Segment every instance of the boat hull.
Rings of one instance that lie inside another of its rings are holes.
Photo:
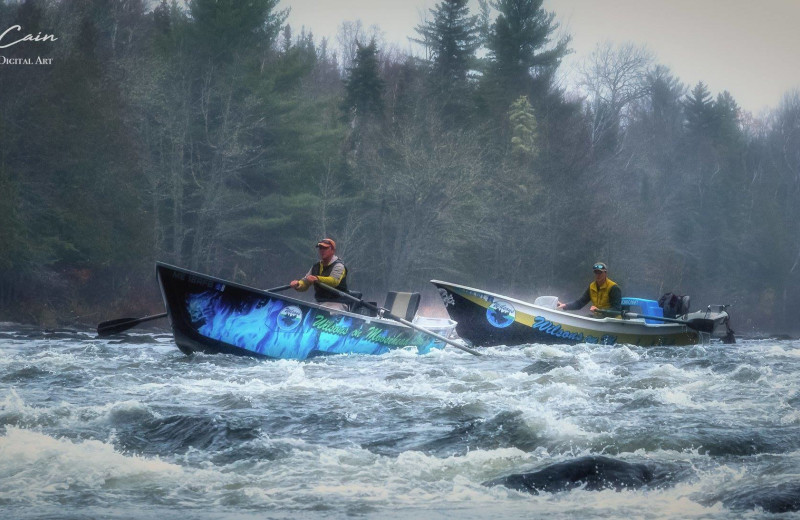
[[[220,353],[276,359],[305,359],[321,355],[340,354],[382,354],[396,348],[413,346],[421,353],[445,346],[441,341],[394,321],[334,310],[286,296],[253,288],[161,263],[156,264],[157,277],[176,343],[180,350],[187,354],[195,352]]]
[[[438,289],[449,316],[457,323],[456,330],[459,336],[478,346],[517,345],[537,343],[554,344],[575,344],[582,343],[611,345],[626,344],[645,346],[685,345],[698,343],[702,338],[699,333],[681,324],[653,324],[640,320],[626,320],[611,318],[596,318],[574,314],[540,306],[489,292],[437,280],[431,280]]]

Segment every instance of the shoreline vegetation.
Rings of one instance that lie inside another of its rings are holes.
[[[577,85],[564,86],[555,81],[571,43],[539,0],[499,0],[474,13],[464,0],[440,0],[416,29],[419,54],[407,54],[358,21],[344,20],[334,42],[286,24],[287,12],[279,0],[158,2],[112,0],[107,2],[0,1],[0,55],[0,307],[0,320],[61,327],[162,311],[152,266],[158,260],[256,287],[268,287],[298,277],[316,257],[310,245],[323,236],[334,236],[357,289],[369,300],[382,301],[387,291],[422,291],[428,306],[438,302],[427,280],[442,278],[532,301],[535,295],[580,293],[589,281],[592,262],[605,261],[625,294],[654,299],[667,292],[691,295],[694,311],[710,304],[732,304],[732,325],[738,335],[764,331],[799,332],[793,296],[800,292],[800,91],[788,91],[780,105],[757,117],[742,110],[728,91],[711,92],[705,84],[686,85],[646,49],[623,43],[603,43],[582,66]]]

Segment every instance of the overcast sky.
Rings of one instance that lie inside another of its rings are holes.
[[[562,29],[572,36],[571,48],[576,52],[565,65],[569,66],[577,60],[590,54],[596,44],[607,40],[618,43],[629,42],[645,45],[657,56],[658,62],[669,67],[680,80],[692,86],[701,80],[706,83],[713,95],[727,89],[742,107],[757,115],[766,107],[777,107],[783,95],[792,88],[800,88],[800,0],[620,0],[545,0],[544,9],[555,12]],[[289,22],[297,32],[303,25],[318,37],[334,36],[343,21],[361,20],[365,26],[377,25],[385,32],[387,41],[395,43],[403,50],[409,49],[408,36],[415,36],[414,27],[420,23],[421,15],[438,3],[432,0],[281,0],[280,7],[291,7]],[[477,0],[470,1],[477,15]]]

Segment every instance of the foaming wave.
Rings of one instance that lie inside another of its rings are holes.
[[[394,460],[390,462],[393,470],[427,481],[432,481],[453,478],[457,476],[464,476],[476,481],[480,480],[483,475],[501,471],[507,467],[533,464],[548,456],[546,450],[540,449],[533,452],[527,452],[515,447],[508,448],[484,449],[473,450],[461,455],[455,455],[444,458],[429,455],[419,451],[409,451],[402,453]]]
[[[733,380],[740,383],[752,383],[756,382],[764,376],[769,376],[769,368],[759,368],[748,365],[740,365],[728,376]]]
[[[783,415],[780,419],[780,425],[791,425],[796,424],[800,425],[800,411],[794,410],[790,412]]]
[[[47,371],[34,366],[27,365],[12,371],[3,376],[0,381],[12,383],[24,383],[49,377],[53,374]]]
[[[14,426],[23,428],[64,426],[68,427],[85,426],[89,424],[101,425],[138,422],[155,416],[146,405],[134,400],[107,403],[102,405],[76,406],[66,402],[59,402],[50,407],[38,407],[28,405],[15,389],[11,388],[0,403],[0,426]]]
[[[62,409],[57,410],[53,409],[46,409],[27,405],[14,388],[11,388],[0,403],[0,426],[17,426],[28,427],[48,425],[53,425],[57,423],[60,417],[69,414]]]
[[[654,392],[658,397],[659,401],[666,404],[670,404],[682,409],[702,410],[706,408],[703,405],[696,403],[690,394],[677,388],[661,388]]]
[[[306,504],[322,503],[329,504],[357,503],[367,506],[372,505],[387,511],[396,508],[407,508],[411,505],[423,506],[425,510],[438,507],[463,507],[465,502],[474,506],[495,501],[493,491],[480,485],[482,479],[501,468],[510,465],[531,463],[547,454],[543,452],[532,455],[513,448],[490,450],[475,450],[463,455],[440,458],[417,451],[404,452],[395,458],[376,455],[362,450],[348,450],[321,448],[300,455],[319,477],[303,492],[307,495]],[[271,476],[285,482],[292,482],[297,478],[287,474]],[[279,468],[279,473],[287,468]]]
[[[682,384],[691,382],[696,380],[696,375],[690,372],[678,368],[671,364],[667,363],[656,366],[648,370],[634,379],[630,384],[635,388],[666,388],[673,387],[677,384]]]
[[[626,345],[623,345],[612,350],[608,360],[615,364],[625,364],[641,360],[641,356]]]
[[[648,372],[651,377],[656,377],[668,379],[674,382],[692,381],[695,377],[692,372],[681,369],[669,363],[665,363],[657,366]]]
[[[543,359],[549,359],[567,357],[571,357],[561,349],[554,346],[546,345],[532,345],[525,348],[524,352],[526,357],[533,357]]]
[[[97,407],[97,420],[109,423],[113,425],[139,422],[159,416],[151,410],[150,407],[136,400],[125,400],[127,401],[116,402]]]
[[[14,427],[7,427],[5,435],[0,438],[0,500],[7,503],[32,502],[46,495],[63,491],[96,490],[117,486],[124,481],[126,487],[132,487],[152,485],[158,487],[167,486],[170,481],[182,476],[183,471],[180,467],[155,458],[145,458],[134,455],[128,456],[116,452],[111,444],[94,440],[76,441],[60,438],[54,438],[44,434]]]

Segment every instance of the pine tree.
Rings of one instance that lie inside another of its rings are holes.
[[[568,51],[569,39],[565,37],[556,42],[552,40],[553,34],[559,26],[554,21],[555,14],[545,11],[542,7],[543,0],[497,0],[491,4],[499,13],[490,31],[487,45],[490,52],[490,64],[487,78],[502,97],[504,106],[509,106],[511,101],[519,96],[528,94],[533,86],[539,86],[538,92],[541,96],[550,88],[553,74]]]
[[[738,145],[742,136],[739,126],[740,120],[740,110],[738,104],[728,90],[718,94],[714,107],[714,117],[717,142],[721,145],[734,147]]]
[[[692,90],[685,100],[685,113],[687,128],[690,134],[708,136],[713,127],[715,118],[714,107],[714,102],[710,93],[706,85],[701,80]]]
[[[431,12],[433,20],[417,26],[416,30],[422,38],[416,41],[425,45],[430,55],[433,76],[439,81],[441,90],[445,92],[466,81],[468,72],[473,64],[475,53],[479,45],[478,37],[479,29],[477,16],[469,16],[468,0],[442,0]]]
[[[670,149],[665,147],[665,143],[669,141],[669,146],[677,140],[681,131],[683,114],[681,100],[684,96],[686,87],[664,66],[657,66],[648,73],[647,81],[649,97],[642,105],[642,110],[638,115],[645,124],[649,131],[649,135],[656,139],[665,152]]]
[[[245,2],[234,0],[190,0],[189,9],[193,20],[192,29],[193,42],[197,50],[216,60],[226,61],[238,53],[247,54],[249,49],[260,43],[274,41],[289,12],[285,10],[280,11],[276,10],[279,0],[252,0]]]
[[[445,122],[445,128],[449,130],[468,126],[467,121],[472,112],[472,89],[469,83],[469,71],[475,67],[476,62],[475,53],[479,45],[478,34],[478,16],[470,16],[467,0],[442,0],[431,12],[434,19],[416,27],[416,31],[422,38],[417,41],[425,46],[430,56],[430,73],[427,83],[433,108],[438,109]]]
[[[372,40],[367,46],[359,44],[354,62],[345,81],[345,97],[342,107],[351,121],[356,121],[371,118],[381,118],[384,106],[383,99],[384,83],[380,76],[376,42]]]

